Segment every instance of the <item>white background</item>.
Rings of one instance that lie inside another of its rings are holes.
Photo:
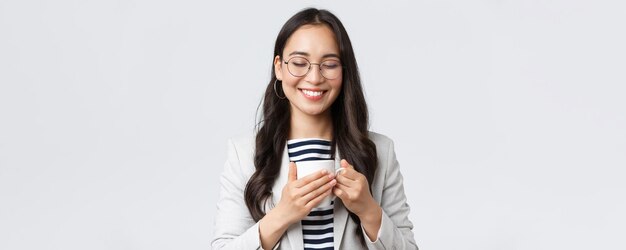
[[[0,5],[0,249],[207,249],[212,235],[219,176],[225,160],[227,138],[252,131],[256,109],[269,78],[274,40],[283,22],[305,6],[328,8],[340,17],[352,38],[371,114],[371,129],[394,138],[410,206],[416,240],[422,249],[626,249],[626,182],[626,46],[626,4],[622,1],[523,0],[513,1],[349,1],[279,2],[145,1],[33,1],[1,0]]]

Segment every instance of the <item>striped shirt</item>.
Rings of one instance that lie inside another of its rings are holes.
[[[303,231],[304,250],[332,250],[334,247],[333,223],[334,219],[333,215],[334,203],[330,203],[332,205],[314,208],[301,222]],[[312,138],[294,139],[287,141],[288,151],[290,161],[296,162],[315,160],[327,160],[332,159],[331,154],[331,142],[327,140]]]

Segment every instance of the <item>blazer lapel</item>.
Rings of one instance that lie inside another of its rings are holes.
[[[334,240],[334,250],[340,249],[340,248],[346,225],[348,216],[348,212],[340,199],[336,197],[334,201],[334,220],[333,224]],[[337,148],[334,156],[335,162],[335,169],[341,168],[340,163],[341,158],[340,157],[339,149]]]
[[[334,230],[334,249],[340,249],[341,244],[343,235],[346,227],[348,215],[348,211],[347,210],[340,199],[336,198],[334,202],[334,224],[333,222]]]
[[[288,180],[289,162],[288,150],[286,144],[285,146],[281,161],[281,167],[279,171],[278,177],[275,182],[272,188],[272,202],[273,200],[272,208],[280,201],[282,194],[283,187],[284,187]]]
[[[280,171],[278,177],[275,182],[272,189],[272,200],[273,202],[272,207],[275,207],[280,200],[282,195],[282,191],[288,180],[289,164],[288,148],[285,145],[283,152]],[[290,249],[303,249],[304,247],[303,242],[302,227],[300,222],[291,225],[287,230],[286,235],[289,241],[290,245]]]

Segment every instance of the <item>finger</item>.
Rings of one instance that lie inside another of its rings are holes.
[[[325,198],[331,194],[332,190],[329,188],[324,192],[319,195],[308,202],[306,205],[307,208],[312,209],[315,207],[317,207],[320,202]]]
[[[334,178],[338,181],[337,182],[342,184],[346,186],[351,186],[355,185],[356,180],[352,179],[349,176],[342,174],[338,175]]]
[[[346,193],[349,193],[351,188],[350,187],[340,183],[337,183],[335,186],[335,188],[337,188],[341,190]]]
[[[341,177],[343,177],[353,181],[356,181],[360,173],[355,170],[351,168],[342,168],[343,170],[338,174],[336,178]]]
[[[340,173],[347,177],[354,180],[357,179],[360,174],[354,167],[354,166],[350,164],[344,159],[340,163],[342,167],[344,170]]]
[[[349,163],[347,160],[343,159],[342,159],[340,163],[342,167],[347,168],[349,168],[354,169],[354,167],[350,164]]]
[[[324,194],[325,193],[330,193],[329,190],[333,190],[331,189],[336,185],[336,181],[335,180],[331,180],[331,181],[325,184],[310,192],[303,196],[303,199],[310,201],[315,199],[317,197]]]
[[[343,201],[345,201],[349,200],[349,195],[347,191],[345,190],[349,189],[345,186],[338,183],[335,186],[333,189],[333,193],[339,198]]]
[[[343,170],[341,173],[348,174],[350,174],[350,172],[356,172],[356,171],[352,165],[346,159],[342,159],[340,163],[339,164]]]
[[[298,180],[297,181],[296,187],[302,187],[314,181],[319,179],[324,176],[328,174],[327,170],[321,170],[308,175]]]
[[[294,162],[290,162],[289,164],[288,177],[288,182],[292,182],[297,180],[297,171],[296,166]]]
[[[307,194],[319,188],[332,181],[336,182],[334,179],[335,177],[331,175],[325,175],[301,187],[301,191],[303,194]]]

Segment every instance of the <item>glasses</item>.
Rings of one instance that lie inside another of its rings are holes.
[[[325,60],[320,63],[313,63],[309,62],[306,58],[302,57],[293,57],[283,63],[287,64],[288,72],[295,77],[301,77],[307,75],[311,69],[311,65],[318,65],[321,75],[328,80],[332,80],[338,78],[342,73],[342,66],[340,61],[333,59],[329,59]]]

